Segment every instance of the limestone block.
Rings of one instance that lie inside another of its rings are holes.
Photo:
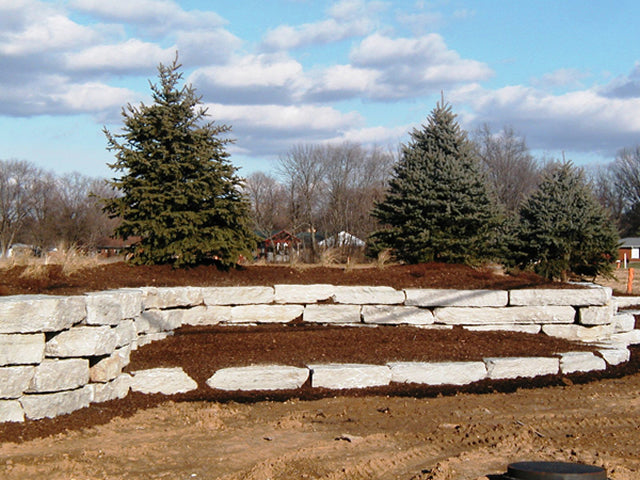
[[[207,385],[212,388],[230,391],[235,390],[267,390],[296,389],[301,387],[307,380],[309,376],[309,370],[306,368],[299,368],[290,366],[268,365],[266,366],[255,366],[227,368],[216,371],[214,375],[207,380]]]
[[[9,367],[4,367],[0,368],[0,399],[10,399],[20,397],[28,388],[34,376],[35,367],[31,366],[13,366]]]
[[[420,325],[428,325],[433,324],[435,320],[432,312],[427,309],[411,306],[379,305],[364,305],[362,309],[362,315],[364,323],[395,325],[401,324]]]
[[[501,290],[465,290],[443,289],[404,289],[407,297],[405,304],[426,307],[502,307],[507,305],[508,301],[508,292]]]
[[[231,323],[287,323],[301,316],[304,310],[304,306],[300,305],[243,305],[231,307]]]
[[[633,345],[640,344],[640,329],[635,329],[628,332],[618,333],[612,334],[609,338],[612,342],[617,343],[623,345]]]
[[[436,322],[453,325],[513,324],[534,324],[557,323],[573,323],[575,316],[575,309],[570,306],[525,306],[521,307],[510,307],[506,308],[490,307],[479,308],[471,307],[452,307],[436,308],[434,312]]]
[[[575,372],[583,372],[606,369],[606,363],[604,359],[597,356],[590,352],[567,352],[560,354],[560,369],[562,373],[567,374]]]
[[[186,311],[183,320],[183,325],[216,325],[220,323],[231,322],[231,309],[234,307],[228,306],[197,306]]]
[[[157,333],[175,330],[181,326],[185,310],[183,309],[162,310],[158,309],[150,309],[144,311],[140,317],[136,321],[136,327],[138,334],[143,333]]]
[[[151,343],[159,340],[163,340],[173,335],[173,332],[162,332],[158,333],[154,333],[139,335],[137,339],[133,345],[132,343],[132,350],[136,350],[137,348]]]
[[[578,320],[580,324],[588,326],[601,325],[611,323],[614,313],[614,306],[612,302],[607,305],[601,306],[596,306],[582,307],[578,309]]]
[[[484,362],[392,362],[388,364],[391,370],[391,382],[416,383],[432,385],[463,385],[484,379],[487,374],[487,369]]]
[[[129,364],[130,359],[131,345],[116,349],[114,353],[101,359],[89,368],[90,381],[97,382],[103,383],[111,381],[120,375],[123,369]]]
[[[36,364],[41,362],[44,358],[45,338],[44,332],[34,334],[0,334],[0,366],[24,364]]]
[[[556,325],[548,324],[542,326],[542,332],[547,335],[574,341],[591,342],[607,339],[613,334],[614,330],[613,324],[593,326],[589,327],[575,324],[567,325]]]
[[[47,417],[50,418],[69,413],[88,406],[93,399],[93,386],[89,385],[85,385],[84,387],[74,390],[53,393],[24,395],[19,400],[25,412],[25,416],[29,419],[35,420]]]
[[[597,351],[604,359],[608,364],[613,366],[621,364],[626,362],[630,360],[630,351],[626,348],[604,348]]]
[[[133,319],[122,320],[114,329],[113,327],[113,331],[117,338],[116,347],[120,347],[131,344],[132,342],[136,340],[138,333]]]
[[[467,325],[463,326],[464,329],[475,332],[498,331],[503,331],[532,334],[538,334],[541,332],[542,326],[537,324],[504,324],[494,325],[489,324],[485,325]]]
[[[20,403],[16,400],[0,400],[0,423],[7,422],[24,422],[24,412]]]
[[[106,383],[100,383],[92,384],[94,390],[92,402],[97,403],[123,398],[128,395],[130,388],[132,379],[130,375],[126,374],[120,374],[118,377],[111,381]]]
[[[143,309],[161,309],[199,305],[203,303],[203,293],[201,287],[144,287],[140,289],[142,292],[142,305]]]
[[[532,377],[551,374],[557,374],[559,371],[559,358],[535,357],[503,357],[501,358],[485,358],[484,361],[487,366],[488,378],[493,379],[507,379],[521,377]]]
[[[615,333],[622,333],[632,331],[635,327],[635,319],[634,315],[626,313],[620,313],[613,316],[613,320],[614,328]]]
[[[173,368],[159,368],[136,371],[132,372],[131,390],[141,392],[146,394],[155,393],[160,393],[168,395],[187,392],[197,388],[197,383],[185,373],[183,369],[179,367]]]
[[[43,393],[74,389],[83,386],[89,382],[89,363],[88,359],[73,358],[74,359],[46,359],[39,365],[35,367],[35,373],[27,391],[29,393]]]
[[[360,323],[361,317],[361,307],[358,305],[322,305],[307,305],[304,310],[303,317],[303,322],[320,323]]]
[[[0,296],[0,333],[31,333],[60,331],[69,328],[73,325],[82,321],[86,316],[86,307],[85,298],[81,296],[71,296],[67,297],[61,296],[35,295]]]
[[[87,314],[85,323],[89,325],[116,325],[124,319],[130,319],[139,315],[142,311],[142,291],[138,289],[121,289],[106,291],[89,293],[85,295],[87,307]]]
[[[327,284],[297,285],[283,285],[275,285],[275,302],[282,304],[305,304],[314,303],[327,300],[335,293],[335,286]]]
[[[76,357],[97,356],[110,354],[115,350],[118,339],[116,333],[108,326],[80,326],[62,332],[48,340],[45,345],[45,356],[50,357]]]
[[[219,305],[236,305],[259,304],[268,304],[274,301],[275,295],[273,287],[250,286],[248,287],[207,287],[203,288],[204,303],[208,306]]]
[[[315,364],[307,366],[311,369],[311,383],[314,388],[344,389],[355,388],[362,388],[388,385],[391,380],[391,372],[390,367],[377,365],[353,364]]]
[[[611,288],[598,286],[594,286],[590,288],[570,289],[531,289],[511,290],[509,297],[509,305],[569,305],[576,306],[607,305],[610,301],[612,297],[612,292]]]
[[[617,308],[620,309],[632,307],[640,307],[640,296],[616,296],[614,298]]]
[[[369,304],[401,304],[405,302],[405,293],[400,290],[396,290],[391,287],[380,286],[376,287],[366,286],[336,286],[334,294],[332,297],[333,301],[338,304],[354,304],[358,305]]]

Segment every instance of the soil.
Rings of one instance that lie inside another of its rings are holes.
[[[132,393],[124,399],[101,403],[59,418],[0,425],[0,476],[7,479],[108,479],[205,478],[270,480],[299,478],[318,479],[497,480],[512,461],[543,460],[578,462],[604,466],[611,480],[640,479],[640,459],[637,454],[640,428],[640,348],[632,347],[632,361],[606,371],[503,381],[485,381],[465,387],[427,387],[407,384],[360,390],[311,389],[308,384],[295,391],[245,393],[212,391],[204,383],[217,368],[265,363],[301,365],[312,362],[383,363],[394,360],[476,360],[491,356],[535,356],[589,348],[541,335],[494,332],[472,333],[462,329],[428,330],[410,327],[361,328],[308,326],[296,323],[255,327],[182,327],[172,337],[135,350],[128,371],[163,366],[180,366],[201,385],[196,391],[170,397]],[[362,270],[252,267],[222,273],[205,267],[185,271],[162,267],[131,267],[115,264],[80,273],[79,278],[48,275],[49,280],[19,282],[17,272],[0,274],[2,293],[75,293],[127,286],[154,285],[233,285],[295,283],[366,284],[411,287],[517,288],[546,284],[538,276],[503,276],[492,271],[437,265]]]

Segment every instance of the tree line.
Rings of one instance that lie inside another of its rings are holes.
[[[388,249],[403,262],[441,261],[473,263],[492,261],[533,269],[550,278],[565,278],[569,272],[591,274],[606,271],[615,257],[618,233],[635,234],[640,226],[640,149],[622,150],[611,165],[587,172],[569,162],[532,157],[523,138],[508,127],[495,133],[486,125],[471,135],[460,128],[450,105],[440,102],[427,118],[426,124],[410,132],[410,141],[396,150],[369,148],[353,143],[296,145],[278,159],[273,175],[261,171],[240,179],[226,152],[230,127],[212,122],[191,85],[183,85],[177,57],[171,65],[159,65],[158,84],[151,84],[153,104],[123,107],[123,132],[114,134],[105,129],[109,149],[115,153],[115,177],[105,182],[76,174],[57,177],[21,161],[0,162],[0,244],[3,254],[12,242],[23,241],[43,247],[59,241],[89,246],[109,231],[122,238],[139,237],[129,253],[134,263],[172,263],[178,267],[214,260],[227,267],[252,254],[258,239],[283,229],[307,237],[312,258],[317,254],[317,238],[333,236],[344,230],[368,241],[371,256]]]

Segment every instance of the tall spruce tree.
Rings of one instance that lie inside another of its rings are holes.
[[[236,168],[230,164],[225,147],[231,140],[221,137],[230,131],[230,127],[205,120],[208,112],[201,105],[201,99],[190,85],[180,86],[182,75],[177,58],[168,66],[160,64],[158,68],[159,83],[151,85],[153,104],[136,107],[129,105],[121,111],[124,121],[123,133],[115,135],[104,129],[108,142],[108,149],[115,152],[116,161],[108,166],[123,175],[108,182],[122,195],[112,199],[105,199],[105,211],[122,221],[115,231],[118,237],[141,237],[131,249],[131,262],[138,264],[172,263],[176,266],[192,265],[214,259],[226,266],[235,264],[241,255],[250,255],[255,243],[250,227],[248,203],[240,192],[241,180],[236,174]]]
[[[497,252],[499,220],[496,207],[466,134],[459,126],[450,106],[442,102],[431,112],[426,126],[413,130],[409,144],[403,146],[400,160],[395,167],[385,199],[374,208],[373,214],[386,228],[373,234],[372,240],[377,249],[390,248],[398,259],[410,263],[437,261],[452,263],[475,263],[494,258]]]
[[[538,273],[550,279],[559,279],[566,281],[571,273],[593,276],[610,272],[617,255],[618,237],[614,224],[602,206],[598,203],[585,179],[583,169],[578,169],[570,162],[556,164],[547,172],[538,188],[520,208],[520,247],[525,256],[521,262],[521,266],[531,266]]]

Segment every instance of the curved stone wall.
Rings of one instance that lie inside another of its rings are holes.
[[[131,389],[146,392],[176,393],[197,387],[180,369],[159,369],[123,374],[131,351],[147,343],[165,338],[182,325],[285,323],[295,320],[324,324],[412,325],[421,328],[452,328],[456,325],[476,331],[501,330],[543,334],[600,345],[599,356],[590,353],[566,352],[551,358],[503,359],[489,358],[481,362],[451,362],[437,363],[397,362],[384,365],[310,365],[306,368],[279,366],[254,366],[219,370],[206,382],[210,387],[230,390],[298,388],[310,377],[312,386],[327,388],[360,388],[397,382],[440,384],[462,384],[486,378],[511,378],[561,372],[600,369],[627,361],[629,357],[628,344],[640,343],[640,330],[634,330],[634,315],[617,312],[617,306],[610,289],[593,285],[572,289],[472,290],[414,289],[396,290],[389,287],[353,287],[326,285],[276,285],[272,287],[149,287],[108,291],[70,297],[34,295],[0,297],[0,422],[53,417],[99,402],[126,396]]]

